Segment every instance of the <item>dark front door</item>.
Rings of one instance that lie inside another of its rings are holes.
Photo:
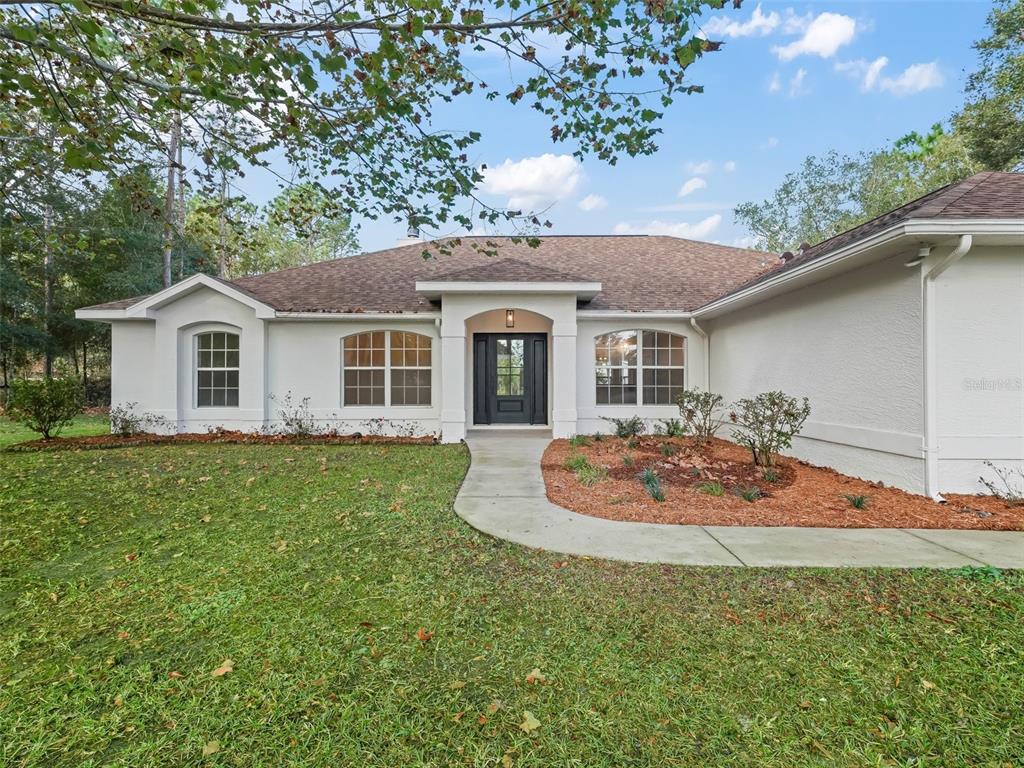
[[[547,339],[545,334],[474,334],[474,424],[547,424]]]

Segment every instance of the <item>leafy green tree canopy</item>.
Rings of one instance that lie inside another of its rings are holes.
[[[443,129],[432,124],[434,106],[479,90],[487,99],[527,104],[548,118],[552,140],[569,142],[577,155],[591,154],[613,163],[622,152],[632,155],[654,152],[658,118],[678,94],[701,90],[684,79],[688,66],[719,44],[699,38],[693,20],[705,7],[720,8],[726,0],[432,0],[337,3],[326,0],[168,0],[154,4],[117,0],[42,0],[30,4],[0,0],[0,100],[53,126],[48,138],[67,168],[100,171],[165,152],[167,130],[180,118],[187,148],[214,170],[281,157],[310,178],[334,180],[328,185],[339,206],[364,215],[405,217],[411,204],[419,224],[427,228],[450,222],[469,227],[476,216],[492,221],[511,215],[479,204],[461,207],[481,179],[466,153],[480,135]],[[472,73],[472,55],[495,52],[511,60],[508,85],[484,82]],[[252,136],[243,142],[233,133],[217,133],[216,112],[222,107],[252,125]]]

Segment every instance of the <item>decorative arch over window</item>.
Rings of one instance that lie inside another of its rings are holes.
[[[342,338],[342,401],[344,406],[429,406],[431,402],[432,358],[432,339],[428,336],[412,332],[398,331],[366,331]]]
[[[598,335],[595,340],[596,403],[600,405],[673,405],[685,385],[685,337],[670,332],[650,330],[624,330]]]
[[[196,407],[237,407],[239,403],[239,370],[240,358],[238,334],[224,331],[210,331],[195,334],[196,388]]]

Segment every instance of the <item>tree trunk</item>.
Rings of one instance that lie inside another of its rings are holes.
[[[180,126],[176,120],[171,127],[167,156],[167,184],[165,196],[163,216],[163,288],[169,288],[172,283],[172,259],[175,222],[175,195],[176,163],[178,151],[179,134]]]
[[[88,383],[88,369],[87,346],[87,342],[83,340],[82,351],[82,372],[83,388],[87,389]]]
[[[185,198],[183,152],[182,128],[181,117],[179,112],[176,123],[178,136],[177,149],[177,191],[176,226],[179,236],[183,237],[185,232]],[[186,254],[184,248],[180,248],[179,273],[179,280],[185,278],[185,262]]]
[[[51,378],[53,373],[53,346],[50,334],[50,324],[52,312],[53,296],[53,282],[52,278],[53,258],[51,239],[52,207],[47,203],[44,209],[43,227],[44,245],[44,269],[43,282],[44,286],[43,325],[46,336],[44,354],[44,378]]]
[[[227,255],[224,251],[226,245],[224,241],[226,237],[227,229],[227,223],[224,219],[228,212],[224,210],[224,204],[227,199],[228,176],[227,171],[221,169],[220,176],[220,204],[217,208],[217,277],[227,277]]]

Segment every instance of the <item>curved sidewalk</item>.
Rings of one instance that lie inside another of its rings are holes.
[[[905,529],[842,529],[795,527],[685,526],[613,521],[577,514],[549,502],[546,494],[539,461],[551,437],[527,431],[472,431],[467,439],[472,456],[471,466],[455,502],[455,512],[473,527],[489,535],[534,548],[573,555],[625,561],[691,565],[745,566],[947,568],[988,565],[1003,568],[1024,568],[1024,532]]]

